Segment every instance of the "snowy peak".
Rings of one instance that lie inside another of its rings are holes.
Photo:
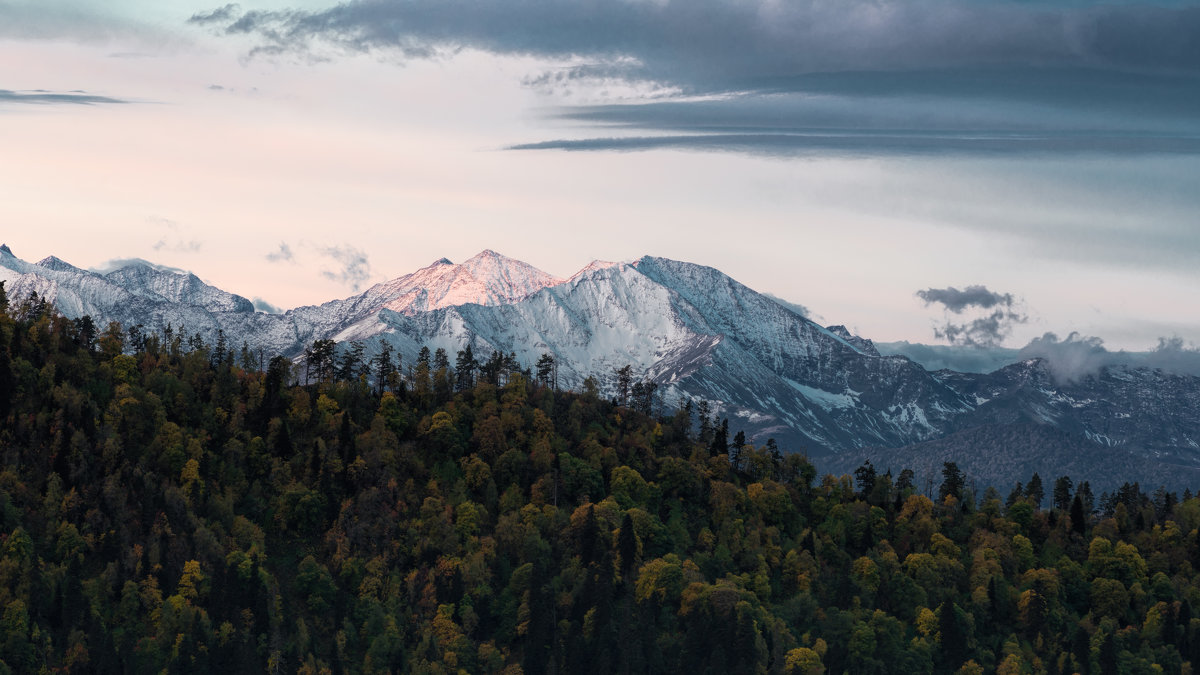
[[[41,267],[57,271],[72,272],[81,272],[82,270],[54,256],[47,257],[36,264]]]
[[[571,276],[567,281],[572,282],[585,277],[595,272],[613,267],[621,263],[599,260],[594,260]]]
[[[225,291],[205,283],[192,273],[161,268],[144,261],[137,262],[107,273],[104,278],[133,294],[147,299],[201,307],[212,312],[254,312],[253,305],[248,299]]]
[[[544,288],[558,284],[562,280],[525,263],[502,255],[491,250],[485,250],[462,263],[454,264],[445,257],[415,272],[375,286],[363,294],[369,305],[406,314],[466,304],[497,305],[517,302]]]

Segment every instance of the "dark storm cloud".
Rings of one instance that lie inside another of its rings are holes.
[[[125,104],[131,101],[90,94],[82,91],[56,92],[42,90],[24,91],[16,91],[0,89],[0,104],[7,103],[42,104],[68,104],[83,105],[106,104]]]
[[[1007,67],[931,71],[813,74],[791,77],[759,90],[706,98],[573,107],[556,110],[550,117],[566,122],[622,131],[619,135],[518,144],[510,149],[613,150],[646,150],[659,148],[720,150],[779,156],[880,154],[885,155],[1200,154],[1200,126],[1194,111],[1200,108],[1200,76],[1189,74],[1137,74],[1089,69],[1020,69]]]
[[[531,87],[569,90],[581,82],[634,81],[701,97],[652,103],[566,108],[555,117],[596,126],[640,130],[636,133],[523,143],[509,149],[623,151],[671,148],[734,152],[783,157],[822,155],[1063,154],[1200,154],[1200,40],[1200,7],[1193,2],[1030,3],[996,0],[857,0],[788,2],[713,0],[619,1],[495,0],[359,0],[315,11],[243,11],[234,4],[194,15],[190,22],[228,34],[249,34],[259,41],[254,53],[321,59],[340,53],[373,52],[403,59],[439,58],[469,48],[505,55],[533,56],[572,64],[526,78]]]
[[[959,315],[966,309],[973,307],[988,309],[999,306],[1006,307],[1012,307],[1014,300],[1012,294],[991,291],[982,285],[972,285],[960,290],[954,287],[940,288],[930,288],[917,291],[916,295],[924,301],[927,306],[931,304],[941,304],[945,309]]]
[[[852,0],[779,3],[696,0],[583,2],[474,0],[359,0],[316,11],[242,11],[234,4],[192,16],[192,23],[214,27],[227,33],[254,34],[268,52],[306,52],[327,45],[344,51],[393,51],[409,58],[424,58],[470,47],[495,53],[559,58],[580,57],[621,69],[625,74],[700,90],[758,90],[778,83],[771,80],[819,71],[882,70],[1005,64],[1029,66],[1089,66],[1196,71],[1200,66],[1200,47],[1194,37],[1200,30],[1200,8],[1189,5],[1153,6],[1125,2],[1100,5],[939,0]]]

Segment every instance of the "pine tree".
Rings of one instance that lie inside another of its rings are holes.
[[[461,391],[468,390],[474,386],[474,380],[475,372],[479,365],[474,355],[470,344],[467,344],[463,349],[457,352],[457,355],[455,368],[456,372],[456,390]]]
[[[1036,471],[1031,478],[1025,490],[1025,495],[1031,502],[1035,509],[1040,509],[1044,496],[1044,490],[1042,480]]]
[[[952,496],[957,500],[961,500],[963,487],[965,483],[965,475],[959,468],[956,463],[948,461],[944,463],[942,473],[943,481],[939,487],[938,496],[938,502],[944,502],[947,496]]]
[[[555,359],[550,353],[543,353],[536,363],[536,376],[538,381],[542,386],[557,389],[557,377],[556,379],[557,365]]]
[[[726,417],[717,428],[714,433],[712,442],[710,445],[710,453],[712,457],[725,456],[728,454],[728,431],[729,425]]]
[[[379,352],[374,359],[376,384],[376,395],[381,397],[390,385],[394,373],[398,367],[392,360],[393,349],[387,341],[381,338],[379,346]]]
[[[621,406],[627,406],[632,385],[632,368],[628,363],[626,365],[616,370],[617,404]]]
[[[1071,530],[1081,535],[1085,534],[1086,524],[1086,520],[1084,507],[1080,496],[1076,494],[1070,506],[1070,510]]]
[[[618,536],[618,551],[620,570],[622,578],[627,581],[635,563],[638,545],[637,537],[631,517],[627,511],[622,520]]]
[[[1052,497],[1054,508],[1062,511],[1066,511],[1071,507],[1072,497],[1073,482],[1069,477],[1064,475],[1056,479],[1053,490]]]
[[[1085,514],[1090,514],[1095,513],[1096,509],[1095,497],[1088,481],[1084,481],[1079,484],[1075,494],[1081,498],[1082,503]]]
[[[862,465],[854,471],[859,495],[865,499],[874,489],[876,481],[876,471],[869,459],[864,461]]]

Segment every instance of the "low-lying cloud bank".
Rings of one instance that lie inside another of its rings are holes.
[[[1100,338],[1084,336],[1074,332],[1061,340],[1055,333],[1047,333],[1032,341],[1019,351],[1019,359],[1042,358],[1057,381],[1075,382],[1085,378],[1098,375],[1103,368],[1111,366],[1146,367],[1181,375],[1200,376],[1200,349],[1185,345],[1182,339],[1177,337],[1160,338],[1156,349],[1146,352],[1108,351]]]
[[[1185,344],[1180,337],[1160,338],[1155,349],[1143,352],[1109,351],[1100,338],[1072,332],[1064,339],[1049,331],[1020,349],[997,347],[979,347],[948,345],[929,345],[905,342],[876,343],[876,347],[883,355],[903,355],[931,370],[947,369],[962,372],[987,373],[1023,360],[1035,358],[1044,360],[1055,380],[1062,383],[1072,383],[1099,375],[1104,368],[1114,366],[1158,369],[1173,374],[1200,377],[1200,348]]]

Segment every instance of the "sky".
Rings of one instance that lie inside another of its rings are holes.
[[[1133,350],[1200,343],[1200,20],[1200,0],[1108,0],[410,0],[211,2],[0,0],[0,239],[27,261],[54,255],[86,269],[133,257],[190,271],[220,287],[281,309],[347,296],[445,257],[458,262],[488,247],[565,278],[594,259],[627,260],[649,254],[711,265],[751,287],[804,307],[814,318],[880,341],[1018,348],[1063,341]]]

